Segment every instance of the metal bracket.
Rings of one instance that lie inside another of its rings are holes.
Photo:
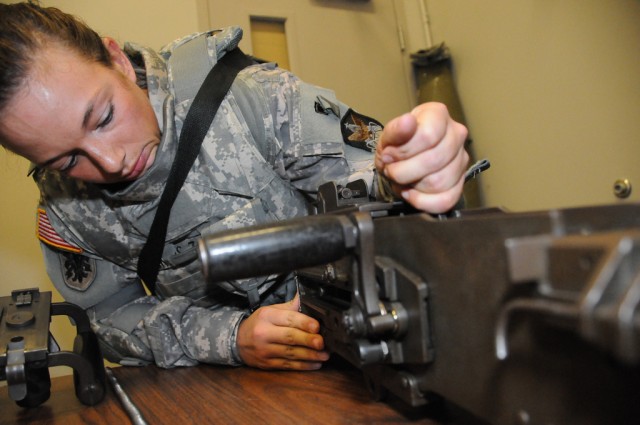
[[[35,407],[46,401],[50,395],[50,380],[48,367],[63,365],[73,368],[76,394],[80,401],[87,405],[95,405],[104,398],[106,380],[103,361],[96,336],[91,329],[89,320],[86,314],[80,307],[67,303],[51,303],[51,292],[40,292],[38,287],[13,291],[10,297],[0,297],[0,351],[0,380],[7,380],[10,398],[23,407]],[[71,318],[77,329],[73,352],[59,351],[49,332],[51,315],[66,315]]]

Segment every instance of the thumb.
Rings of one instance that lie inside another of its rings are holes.
[[[296,294],[294,298],[290,301],[287,303],[291,308],[292,310],[296,311],[300,311],[300,296],[298,292],[296,292]]]
[[[407,113],[390,121],[384,129],[376,150],[374,161],[377,169],[382,172],[387,164],[390,164],[398,160],[401,155],[399,150],[401,146],[410,140],[417,128],[417,122],[415,117],[411,113]]]
[[[289,301],[280,304],[276,304],[272,306],[279,309],[281,310],[294,311],[300,312],[300,298],[298,293],[296,293],[295,297]]]

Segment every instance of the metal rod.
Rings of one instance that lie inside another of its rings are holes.
[[[106,374],[110,383],[111,383],[113,389],[124,409],[129,416],[133,425],[147,425],[147,423],[138,409],[128,396],[116,378],[111,368],[107,367],[106,370]]]

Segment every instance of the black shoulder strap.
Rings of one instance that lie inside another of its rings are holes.
[[[209,72],[193,101],[185,119],[179,140],[176,155],[169,173],[165,187],[160,199],[147,241],[139,256],[137,268],[138,274],[151,293],[155,293],[155,286],[165,242],[169,218],[172,206],[199,152],[203,140],[223,99],[226,95],[237,75],[242,69],[255,63],[237,48],[225,54]]]

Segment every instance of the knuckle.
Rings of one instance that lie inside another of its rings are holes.
[[[463,142],[467,139],[469,132],[467,127],[459,122],[453,121],[454,123],[454,131],[459,137]]]
[[[426,193],[439,193],[446,189],[446,184],[447,180],[444,170],[439,172],[433,173],[428,175],[421,181],[421,185]]]
[[[269,308],[267,307],[260,307],[252,313],[253,316],[261,320],[263,320],[269,316]]]
[[[421,139],[426,142],[429,147],[435,144],[441,139],[442,133],[441,129],[434,125],[421,125],[417,130]]]
[[[430,111],[433,113],[444,114],[448,114],[448,108],[444,103],[440,102],[433,101],[429,102],[423,103],[415,107],[413,111],[417,113],[421,113],[426,111]]]
[[[252,336],[255,341],[263,341],[267,339],[269,335],[269,327],[262,323],[258,323],[251,329]]]
[[[429,106],[431,106],[435,113],[439,114],[444,117],[448,117],[450,115],[449,112],[447,105],[441,102],[434,102]]]
[[[280,365],[280,368],[285,369],[295,369],[294,364],[295,363],[287,359],[284,359]]]
[[[287,345],[286,346],[287,351],[291,351],[293,350],[293,346],[296,345],[296,341],[295,334],[292,329],[290,329],[286,331],[286,332],[283,339],[283,343]]]
[[[463,149],[461,155],[461,165],[463,168],[467,166],[470,160],[470,157],[467,151]]]
[[[413,194],[412,203],[416,208],[433,213],[442,213],[451,209],[458,200],[457,191],[452,190],[451,190],[437,194],[430,194],[418,193],[417,191]]]
[[[296,324],[296,320],[298,316],[298,313],[293,311],[289,311],[286,313],[285,320],[288,327],[294,327]]]

